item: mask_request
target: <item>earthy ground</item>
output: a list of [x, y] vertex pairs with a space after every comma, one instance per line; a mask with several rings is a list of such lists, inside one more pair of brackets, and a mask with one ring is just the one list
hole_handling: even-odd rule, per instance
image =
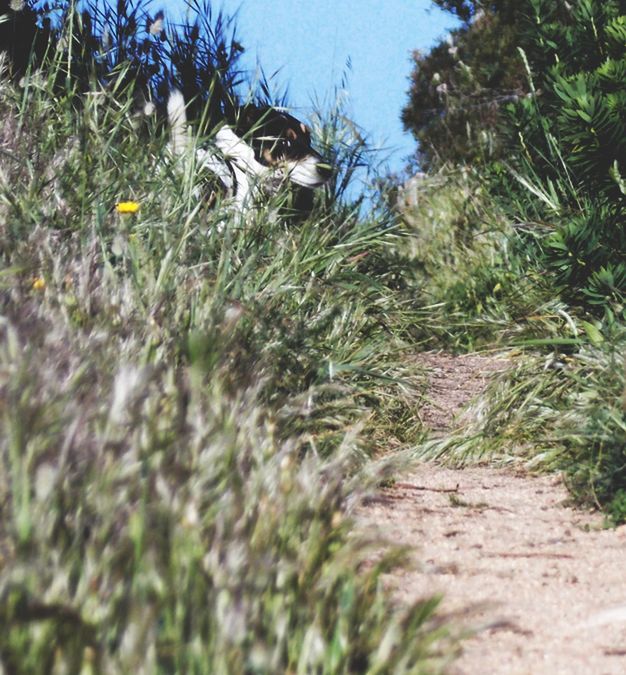
[[[478, 632], [465, 642], [463, 654], [450, 670], [453, 675], [529, 674], [597, 675], [626, 673], [626, 527], [606, 530], [601, 516], [566, 507], [567, 493], [558, 476], [535, 477], [503, 469], [477, 466], [455, 471], [432, 464], [422, 464], [392, 488], [384, 489], [364, 509], [360, 517], [366, 527], [379, 527], [390, 541], [408, 546], [415, 551], [412, 566], [389, 577], [390, 587], [399, 600], [407, 601], [437, 592], [444, 592], [443, 610], [468, 610], [463, 621]], [[430, 400], [422, 416], [435, 432], [442, 432], [462, 406], [483, 387], [490, 374], [507, 364], [491, 357], [458, 357], [430, 354], [419, 358], [431, 371]]]

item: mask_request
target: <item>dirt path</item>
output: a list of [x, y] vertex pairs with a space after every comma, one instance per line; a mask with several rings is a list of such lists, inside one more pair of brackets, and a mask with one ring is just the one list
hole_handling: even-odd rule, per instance
[[[557, 476], [532, 477], [509, 470], [481, 467], [452, 470], [425, 463], [392, 488], [383, 490], [363, 511], [363, 522], [369, 527], [380, 527], [389, 540], [415, 550], [410, 568], [389, 577], [390, 587], [400, 600], [411, 600], [435, 592], [444, 592], [443, 610], [471, 610], [464, 620], [479, 632], [465, 642], [463, 654], [449, 671], [455, 675], [528, 674], [601, 675], [626, 673], [626, 526], [615, 530], [602, 530], [602, 517], [563, 506], [568, 494]], [[440, 431], [467, 399], [458, 389], [473, 393], [483, 386], [488, 373], [503, 366], [479, 356], [458, 360], [448, 356], [427, 355], [424, 362], [432, 368], [433, 388], [425, 418], [434, 420], [434, 428]]]

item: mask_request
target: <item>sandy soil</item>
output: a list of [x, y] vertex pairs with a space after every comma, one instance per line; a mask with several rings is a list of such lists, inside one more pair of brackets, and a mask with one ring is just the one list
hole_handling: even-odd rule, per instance
[[422, 423], [436, 436], [441, 435], [450, 428], [467, 403], [483, 391], [492, 376], [507, 369], [511, 364], [506, 358], [498, 355], [489, 356], [475, 355], [454, 356], [437, 352], [425, 352], [415, 356], [415, 361], [419, 367], [426, 369], [429, 381], [428, 391], [419, 413]]
[[[442, 610], [466, 611], [464, 622], [477, 633], [464, 642], [463, 654], [450, 670], [451, 675], [530, 674], [598, 675], [626, 673], [626, 528], [602, 529], [602, 516], [566, 507], [567, 491], [557, 475], [536, 477], [503, 469], [480, 467], [453, 470], [425, 463], [393, 486], [380, 492], [361, 512], [361, 523], [369, 528], [379, 527], [389, 541], [410, 547], [413, 561], [407, 569], [389, 576], [390, 590], [403, 602], [439, 592], [445, 594]], [[430, 354], [423, 359], [432, 372], [431, 400], [423, 418], [430, 420], [435, 431], [442, 431], [471, 395], [479, 391], [492, 371], [501, 369], [503, 362], [484, 357], [454, 357]]]

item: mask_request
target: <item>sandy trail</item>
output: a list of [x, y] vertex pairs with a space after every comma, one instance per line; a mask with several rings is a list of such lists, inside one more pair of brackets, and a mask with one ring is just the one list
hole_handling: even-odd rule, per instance
[[[612, 530], [602, 529], [602, 516], [566, 507], [567, 492], [557, 475], [536, 477], [492, 467], [472, 467], [457, 471], [430, 464], [422, 464], [391, 488], [382, 490], [361, 512], [362, 523], [369, 528], [379, 527], [389, 541], [410, 547], [413, 552], [410, 566], [388, 577], [390, 588], [399, 600], [409, 601], [436, 592], [445, 593], [442, 610], [471, 610], [464, 621], [479, 632], [463, 644], [463, 654], [448, 671], [454, 675], [529, 674], [605, 675], [626, 673], [626, 526]], [[502, 367], [481, 356], [455, 363], [455, 357], [427, 355], [432, 379], [430, 410], [424, 412], [435, 429], [442, 429], [456, 411], [481, 387], [489, 373]], [[458, 395], [459, 388], [469, 396]]]

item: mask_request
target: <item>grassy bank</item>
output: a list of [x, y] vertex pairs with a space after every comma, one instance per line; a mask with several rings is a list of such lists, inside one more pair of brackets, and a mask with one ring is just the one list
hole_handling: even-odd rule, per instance
[[[340, 167], [337, 190], [330, 189], [307, 220], [295, 222], [283, 216], [284, 192], [246, 216], [202, 199], [206, 180], [189, 165], [169, 160], [157, 125], [138, 125], [132, 98], [102, 90], [85, 97], [77, 112], [73, 95], [59, 96], [58, 78], [34, 73], [16, 87], [3, 81], [0, 96], [2, 127], [0, 166], [0, 386], [2, 471], [0, 475], [0, 659], [7, 673], [169, 672], [418, 672], [438, 669], [451, 653], [451, 642], [431, 599], [398, 610], [381, 587], [381, 572], [400, 561], [396, 552], [380, 559], [380, 543], [353, 534], [352, 514], [362, 495], [387, 476], [390, 466], [367, 461], [371, 454], [421, 436], [413, 404], [424, 382], [404, 364], [411, 330], [420, 319], [411, 293], [402, 287], [396, 256], [397, 226], [385, 209], [359, 216], [358, 204], [339, 197], [360, 145], [336, 118], [319, 123], [317, 133]], [[132, 213], [121, 213], [119, 202], [133, 202]]]

